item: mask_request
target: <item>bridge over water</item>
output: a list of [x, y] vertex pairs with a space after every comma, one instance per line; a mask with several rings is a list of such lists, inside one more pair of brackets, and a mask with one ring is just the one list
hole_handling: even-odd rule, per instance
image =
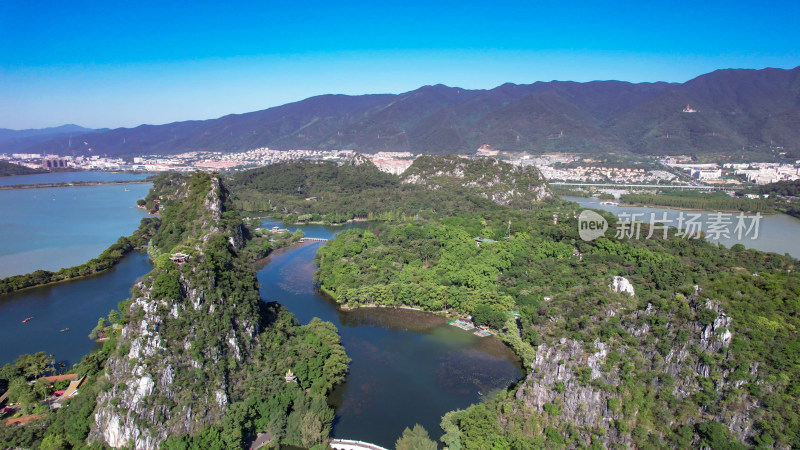
[[300, 243], [307, 242], [326, 242], [330, 239], [324, 238], [311, 238], [305, 237], [299, 240]]
[[365, 442], [360, 441], [348, 440], [340, 440], [339, 439], [330, 441], [330, 448], [334, 450], [387, 450], [386, 448], [373, 444]]

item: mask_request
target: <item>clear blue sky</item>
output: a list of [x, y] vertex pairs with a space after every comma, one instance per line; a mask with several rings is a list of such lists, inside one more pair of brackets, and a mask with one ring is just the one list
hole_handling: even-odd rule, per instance
[[525, 83], [554, 80], [684, 81], [719, 68], [790, 68], [800, 65], [800, 1], [654, 1], [612, 2], [586, 1], [509, 2], [361, 1], [242, 2], [230, 5], [220, 1], [183, 2], [178, 6], [148, 1], [122, 2], [10, 1], [0, 1], [0, 128], [36, 128], [71, 123], [92, 127], [114, 127], [207, 118], [262, 109], [325, 93], [397, 93], [436, 83], [467, 88], [491, 88], [505, 82]]

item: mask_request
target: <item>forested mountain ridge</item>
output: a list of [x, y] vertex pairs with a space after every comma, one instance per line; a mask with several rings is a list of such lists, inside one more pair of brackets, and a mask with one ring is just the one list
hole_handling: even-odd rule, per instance
[[450, 155], [441, 157], [429, 156], [420, 156], [400, 177], [401, 183], [421, 185], [427, 189], [451, 191], [460, 188], [466, 188], [501, 205], [515, 204], [520, 205], [530, 202], [540, 202], [554, 197], [540, 171], [534, 166], [516, 166], [502, 162], [494, 158], [478, 159], [469, 159]]
[[800, 67], [789, 70], [777, 69], [750, 70], [738, 69], [719, 70], [682, 83], [631, 83], [615, 81], [595, 81], [584, 83], [553, 81], [523, 85], [505, 84], [489, 90], [471, 90], [441, 85], [427, 86], [406, 93], [356, 96], [324, 95], [260, 111], [226, 116], [217, 119], [125, 128], [77, 136], [82, 148], [70, 147], [66, 136], [31, 146], [28, 151], [42, 153], [81, 151], [92, 147], [94, 154], [122, 155], [171, 154], [197, 150], [234, 152], [263, 147], [275, 149], [352, 149], [366, 153], [381, 151], [408, 151], [419, 154], [475, 153], [481, 145], [512, 152], [589, 152], [626, 151], [644, 154], [727, 152], [747, 147], [800, 150]]
[[418, 216], [453, 215], [493, 209], [507, 205], [525, 209], [537, 208], [554, 196], [538, 169], [532, 166], [519, 167], [494, 159], [464, 158], [451, 155], [418, 157], [402, 176], [383, 173], [370, 161], [357, 153], [351, 160], [341, 165], [330, 162], [286, 162], [240, 172], [233, 175], [229, 183], [233, 202], [237, 209], [244, 211], [261, 212], [284, 218], [287, 222], [319, 221], [339, 223], [352, 219], [398, 220], [405, 216]]
[[[247, 232], [237, 213], [229, 209], [226, 190], [218, 176], [200, 173], [155, 184], [167, 188], [160, 196], [162, 225], [150, 245], [156, 268], [134, 286], [132, 298], [120, 304], [121, 327], [116, 338], [116, 351], [105, 364], [105, 388], [99, 393], [89, 442], [100, 442], [113, 447], [131, 446], [138, 449], [171, 448], [240, 448], [256, 432], [270, 432], [275, 440], [308, 447], [326, 442], [333, 413], [325, 401], [327, 393], [346, 373], [348, 361], [333, 325], [316, 320], [305, 326], [298, 326], [294, 317], [277, 304], [262, 303], [254, 270], [237, 255], [243, 249]], [[298, 382], [287, 383], [283, 378], [288, 369], [298, 375]], [[186, 261], [173, 262], [169, 255], [182, 251]]]

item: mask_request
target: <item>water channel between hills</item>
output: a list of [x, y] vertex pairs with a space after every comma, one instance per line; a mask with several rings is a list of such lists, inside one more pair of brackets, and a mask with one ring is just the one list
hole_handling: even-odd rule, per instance
[[[333, 436], [337, 438], [361, 440], [392, 448], [405, 427], [420, 423], [435, 438], [441, 435], [440, 420], [445, 412], [466, 407], [499, 389], [504, 389], [523, 376], [518, 358], [499, 339], [478, 337], [468, 332], [446, 324], [446, 320], [434, 314], [401, 309], [365, 308], [353, 311], [340, 311], [335, 303], [317, 292], [313, 283], [315, 253], [321, 244], [314, 243], [276, 251], [265, 261], [266, 265], [258, 270], [262, 300], [279, 302], [296, 315], [300, 323], [308, 323], [313, 317], [332, 322], [338, 328], [344, 347], [352, 360], [346, 382], [334, 389], [330, 401], [336, 408]], [[328, 238], [345, 227], [312, 226], [301, 227], [307, 237]], [[281, 224], [264, 222], [267, 227]], [[348, 226], [369, 226], [363, 223]]]

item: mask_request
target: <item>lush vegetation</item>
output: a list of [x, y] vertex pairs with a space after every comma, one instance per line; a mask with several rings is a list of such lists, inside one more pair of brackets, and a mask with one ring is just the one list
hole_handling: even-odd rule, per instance
[[395, 442], [395, 450], [435, 450], [438, 448], [436, 442], [430, 439], [428, 432], [425, 428], [416, 423], [412, 429], [406, 428], [405, 429], [401, 437]]
[[800, 180], [795, 180], [793, 181], [781, 181], [759, 186], [747, 191], [754, 191], [759, 194], [764, 195], [774, 195], [790, 197], [800, 197]]
[[772, 197], [779, 196], [780, 198], [773, 200], [776, 202], [778, 210], [791, 216], [800, 218], [800, 190], [800, 180], [782, 181], [761, 186], [745, 191], [745, 193], [755, 193], [761, 195], [766, 195]]
[[[13, 364], [6, 364], [0, 371], [0, 384], [7, 384], [9, 388], [9, 401], [14, 402], [16, 411], [2, 419], [32, 415], [39, 417], [23, 426], [0, 426], [0, 441], [7, 448], [30, 448], [53, 449], [87, 448], [86, 442], [90, 428], [94, 422], [95, 400], [99, 392], [109, 387], [103, 375], [103, 366], [107, 358], [116, 351], [116, 343], [108, 340], [101, 348], [87, 355], [74, 367], [66, 371], [62, 364], [54, 366], [52, 356], [42, 353], [21, 355]], [[75, 373], [88, 378], [80, 389], [80, 394], [65, 401], [60, 409], [54, 410], [42, 402], [50, 398], [55, 390], [64, 390], [68, 384], [67, 380], [50, 384], [39, 378], [45, 374]], [[35, 380], [34, 385], [27, 384]]]
[[621, 196], [621, 202], [630, 204], [706, 210], [723, 211], [737, 211], [771, 213], [777, 212], [776, 202], [772, 199], [752, 199], [744, 197], [731, 197], [725, 193], [716, 191], [712, 193], [683, 190], [660, 191], [656, 194], [625, 194]]
[[298, 242], [303, 238], [304, 234], [300, 229], [294, 233], [282, 232], [274, 232], [255, 227], [247, 230], [249, 237], [244, 248], [240, 250], [239, 254], [242, 259], [247, 262], [253, 263], [268, 256], [273, 250], [289, 246]]
[[26, 288], [70, 280], [99, 273], [111, 268], [119, 262], [133, 250], [142, 248], [157, 231], [161, 222], [159, 218], [143, 218], [137, 230], [129, 237], [120, 237], [118, 241], [102, 252], [98, 257], [80, 265], [61, 269], [55, 272], [43, 270], [38, 270], [28, 274], [8, 277], [0, 280], [0, 295], [8, 294]]
[[[252, 374], [241, 388], [243, 396], [229, 405], [221, 423], [204, 427], [195, 434], [170, 437], [160, 446], [165, 449], [212, 449], [241, 448], [255, 433], [270, 433], [274, 441], [306, 447], [320, 446], [327, 442], [334, 411], [327, 405], [326, 394], [336, 384], [343, 381], [349, 361], [340, 343], [336, 329], [329, 323], [315, 319], [305, 326], [298, 326], [293, 316], [278, 305], [272, 303], [268, 308], [275, 317], [268, 330], [259, 336], [260, 349], [256, 359], [259, 365], [248, 369]], [[290, 369], [297, 376], [298, 382], [286, 382], [282, 376]]]
[[[369, 161], [357, 155], [352, 161], [340, 166], [330, 162], [293, 162], [276, 164], [235, 174], [230, 183], [234, 207], [245, 212], [260, 212], [283, 219], [286, 223], [305, 222], [340, 223], [353, 219], [392, 221], [402, 221], [414, 218], [429, 218], [494, 210], [500, 207], [492, 198], [513, 190], [518, 194], [507, 200], [516, 206], [527, 209], [536, 208], [539, 204], [530, 192], [545, 185], [537, 170], [518, 171], [508, 164], [481, 160], [468, 162], [455, 157], [419, 157], [402, 178], [381, 172]], [[455, 170], [457, 165], [464, 175], [451, 181], [441, 175]]]
[[[156, 358], [145, 355], [131, 359], [130, 354], [144, 338], [135, 331], [119, 339], [119, 354], [109, 360], [117, 369], [111, 379], [115, 387], [98, 399], [99, 410], [116, 411], [134, 419], [139, 427], [160, 435], [165, 428], [185, 431], [171, 434], [161, 445], [165, 448], [239, 448], [259, 433], [269, 433], [273, 441], [309, 447], [326, 443], [334, 413], [325, 401], [329, 390], [343, 379], [349, 361], [340, 343], [336, 329], [330, 324], [315, 320], [305, 326], [299, 326], [293, 316], [277, 304], [266, 304], [260, 299], [256, 277], [251, 265], [274, 248], [296, 242], [303, 234], [275, 234], [246, 227], [237, 212], [231, 209], [227, 190], [216, 175], [197, 173], [183, 179], [163, 178], [146, 201], [158, 204], [163, 224], [148, 248], [157, 267], [133, 290], [134, 297], [119, 306], [122, 326], [137, 330], [159, 320], [157, 332], [164, 348]], [[141, 370], [153, 379], [160, 379], [167, 370], [173, 381], [139, 402], [129, 396], [123, 386], [142, 377]], [[165, 311], [154, 316], [152, 310], [142, 306], [142, 298], [149, 298], [155, 304], [164, 304]], [[169, 259], [175, 251], [189, 255], [185, 263], [177, 264]], [[184, 416], [187, 405], [204, 420], [199, 423]], [[283, 378], [290, 370], [297, 378], [289, 383]], [[149, 410], [163, 411], [157, 415], [144, 417]], [[221, 392], [228, 400], [220, 404]]]
[[[702, 241], [676, 238], [627, 241], [604, 238], [585, 243], [577, 236], [576, 209], [560, 207], [559, 224], [552, 223], [554, 208], [528, 213], [506, 210], [406, 224], [385, 225], [374, 231], [347, 230], [318, 251], [318, 282], [340, 303], [354, 306], [366, 304], [411, 305], [429, 310], [471, 313], [474, 319], [495, 328], [529, 364], [535, 352], [551, 351], [573, 341], [579, 344], [572, 361], [537, 362], [528, 380], [496, 400], [445, 416], [443, 442], [450, 448], [525, 448], [606, 445], [669, 447], [741, 445], [729, 428], [747, 412], [757, 418], [743, 443], [754, 446], [772, 443], [787, 447], [800, 445], [800, 418], [791, 406], [798, 401], [800, 373], [797, 357], [799, 346], [800, 279], [795, 259], [745, 249], [741, 244], [727, 250]], [[569, 394], [585, 388], [603, 401], [583, 406], [603, 413], [604, 419], [591, 425], [582, 421], [583, 414]], [[539, 375], [555, 369], [555, 364], [566, 364], [571, 372], [564, 382], [545, 384], [546, 394], [533, 393]], [[612, 276], [623, 276], [635, 286], [634, 298], [608, 289]], [[733, 337], [728, 346], [700, 337], [711, 326], [717, 339], [729, 330]], [[598, 368], [591, 369], [587, 362], [599, 346], [605, 349]], [[534, 400], [540, 395], [553, 397], [541, 410]], [[513, 309], [521, 313], [517, 323], [507, 313]], [[495, 240], [477, 245], [476, 236]], [[729, 328], [721, 325], [727, 316], [733, 320]], [[686, 352], [676, 364], [676, 352]], [[615, 220], [607, 215], [613, 229]]]
[[[452, 180], [438, 170], [461, 162], [425, 160], [411, 173], [425, 182], [404, 184], [364, 163], [336, 166], [312, 163], [281, 165], [238, 174], [231, 195], [214, 175], [162, 178], [144, 204], [159, 208], [163, 222], [150, 247], [157, 268], [134, 287], [133, 296], [99, 326], [110, 339], [100, 353], [87, 356], [79, 369], [94, 374], [106, 372], [110, 381], [82, 400], [99, 411], [120, 411], [151, 435], [186, 423], [185, 407], [204, 419], [162, 441], [163, 448], [239, 448], [259, 433], [269, 433], [274, 442], [309, 447], [325, 445], [333, 415], [325, 400], [329, 390], [345, 376], [348, 360], [334, 327], [317, 319], [303, 327], [279, 305], [261, 303], [250, 263], [298, 236], [265, 234], [244, 226], [233, 205], [249, 210], [263, 209], [295, 219], [336, 221], [359, 216], [388, 220], [368, 231], [355, 229], [341, 232], [317, 252], [317, 282], [342, 305], [403, 305], [467, 316], [494, 329], [526, 363], [527, 378], [492, 400], [443, 416], [441, 441], [450, 449], [771, 447], [800, 448], [800, 335], [800, 275], [794, 258], [674, 236], [629, 240], [602, 237], [588, 243], [578, 237], [577, 205], [554, 202], [511, 207], [489, 200], [479, 186], [464, 186], [463, 181], [499, 173], [494, 165], [476, 164]], [[63, 436], [69, 426], [79, 430], [65, 445], [83, 445], [93, 421], [82, 405], [73, 425], [60, 425], [52, 416], [35, 425], [8, 432], [7, 440], [21, 446], [42, 445]], [[7, 377], [17, 399], [32, 395], [18, 379], [41, 368], [40, 356], [18, 362], [15, 375]], [[161, 381], [169, 372], [172, 382], [133, 402], [128, 385], [144, 376]], [[432, 448], [426, 430], [414, 426], [397, 439], [397, 448]], [[623, 277], [635, 288], [635, 296], [610, 289], [614, 277]], [[189, 255], [186, 263], [174, 264], [168, 255], [178, 250]], [[145, 346], [158, 336], [158, 352], [146, 353]], [[225, 407], [219, 406], [218, 388], [226, 393]], [[603, 212], [613, 230], [616, 219]], [[687, 193], [681, 201], [700, 201]], [[289, 369], [298, 379], [285, 381]], [[502, 190], [515, 183], [503, 180]]]
[[[88, 355], [74, 370], [91, 376], [93, 382], [56, 414], [38, 404], [37, 390], [24, 381], [51, 369], [53, 359], [41, 354], [22, 358], [0, 372], [12, 391], [13, 401], [21, 401], [27, 412], [42, 412], [46, 417], [22, 427], [2, 427], [0, 441], [23, 447], [64, 448], [102, 447], [106, 427], [96, 419], [115, 413], [136, 425], [129, 431], [144, 436], [160, 436], [155, 442], [166, 448], [241, 448], [259, 433], [270, 433], [273, 445], [280, 443], [309, 447], [326, 445], [334, 412], [327, 404], [327, 392], [344, 379], [349, 361], [334, 326], [316, 319], [303, 327], [282, 306], [262, 302], [252, 262], [266, 255], [272, 248], [288, 245], [302, 237], [302, 233], [280, 235], [248, 228], [230, 207], [226, 190], [216, 175], [197, 173], [185, 178], [168, 175], [159, 177], [145, 202], [158, 205], [162, 224], [149, 242], [156, 268], [133, 286], [132, 298], [125, 300], [106, 318], [100, 318], [91, 336], [106, 336], [102, 351]], [[141, 396], [127, 388], [148, 379], [162, 380], [168, 376], [170, 383], [159, 383], [151, 393]], [[180, 250], [190, 256], [183, 264], [174, 263], [169, 255]], [[158, 352], [153, 352], [150, 337], [157, 336]], [[294, 380], [284, 380], [288, 370], [294, 374]]]

